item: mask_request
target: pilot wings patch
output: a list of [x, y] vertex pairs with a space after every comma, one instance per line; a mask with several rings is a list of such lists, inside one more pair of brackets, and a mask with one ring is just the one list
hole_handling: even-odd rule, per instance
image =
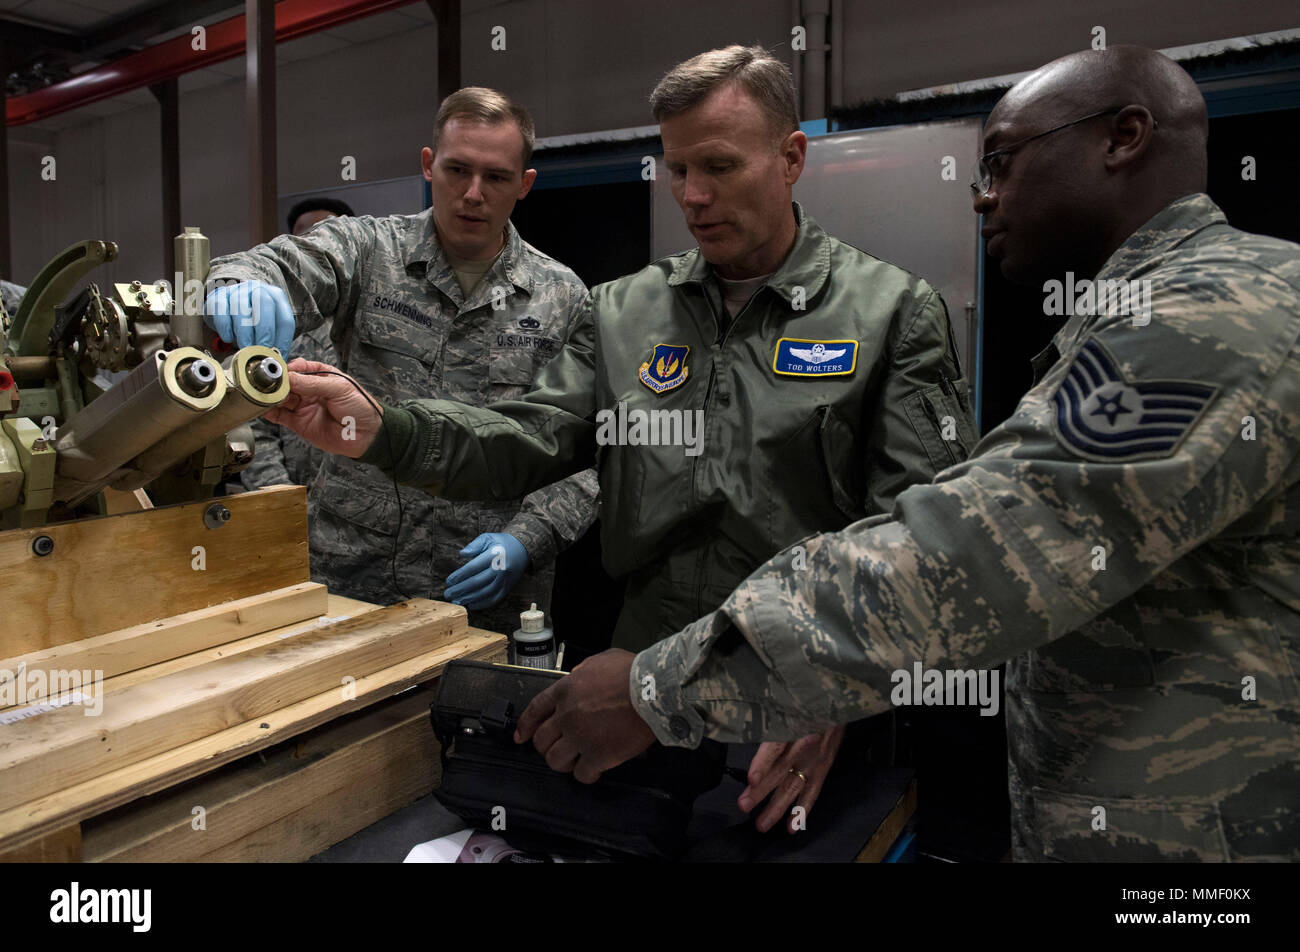
[[853, 340], [829, 340], [825, 341], [785, 338], [780, 338], [773, 359], [773, 370], [779, 375], [808, 377], [847, 375], [853, 374], [855, 368], [858, 342]]
[[1118, 362], [1100, 342], [1091, 339], [1083, 346], [1053, 397], [1055, 412], [1054, 422], [1059, 440], [1073, 455], [1101, 462], [1126, 462], [1170, 456], [1206, 409], [1219, 388], [1191, 380], [1127, 380], [1119, 370]]

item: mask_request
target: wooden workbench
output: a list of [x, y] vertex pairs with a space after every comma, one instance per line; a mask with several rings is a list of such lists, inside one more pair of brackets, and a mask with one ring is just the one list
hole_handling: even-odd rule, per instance
[[[23, 703], [0, 709], [0, 860], [83, 859], [302, 859], [427, 792], [436, 783], [437, 748], [427, 724], [428, 686], [450, 659], [501, 657], [505, 638], [466, 626], [463, 608], [419, 599], [385, 608], [334, 596], [308, 580], [304, 490], [285, 487], [220, 500], [232, 515], [216, 530], [203, 526], [207, 502], [0, 533], [0, 573], [6, 580], [5, 624], [0, 632], [0, 672], [22, 675]], [[88, 703], [58, 705], [57, 678], [74, 671], [100, 672], [97, 715]], [[35, 538], [48, 537], [53, 552], [40, 556]], [[204, 549], [204, 568], [194, 568], [195, 546]]]

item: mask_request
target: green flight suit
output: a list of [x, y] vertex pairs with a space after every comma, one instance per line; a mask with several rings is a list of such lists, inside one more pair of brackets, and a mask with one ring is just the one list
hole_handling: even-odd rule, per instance
[[[798, 234], [789, 256], [732, 321], [727, 321], [717, 280], [697, 249], [661, 259], [641, 271], [593, 289], [559, 354], [544, 367], [530, 393], [480, 408], [445, 400], [413, 400], [386, 412], [385, 428], [361, 461], [391, 469], [401, 481], [452, 499], [515, 498], [596, 462], [600, 480], [602, 541], [608, 573], [628, 579], [626, 601], [614, 634], [615, 646], [642, 649], [719, 606], [739, 582], [773, 553], [812, 534], [841, 528], [869, 514], [889, 512], [899, 492], [962, 460], [976, 439], [966, 390], [942, 297], [924, 280], [830, 237], [795, 204]], [[599, 421], [611, 412], [675, 411], [684, 428], [703, 411], [702, 439], [696, 446], [619, 443], [622, 429]]]

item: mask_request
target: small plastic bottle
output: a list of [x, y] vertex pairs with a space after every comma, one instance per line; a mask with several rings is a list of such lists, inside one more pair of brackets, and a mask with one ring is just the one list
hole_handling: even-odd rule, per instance
[[554, 669], [556, 662], [556, 646], [552, 629], [545, 627], [545, 613], [537, 609], [536, 603], [532, 603], [531, 608], [520, 613], [520, 628], [513, 633], [510, 645], [509, 662], [516, 665], [549, 669]]

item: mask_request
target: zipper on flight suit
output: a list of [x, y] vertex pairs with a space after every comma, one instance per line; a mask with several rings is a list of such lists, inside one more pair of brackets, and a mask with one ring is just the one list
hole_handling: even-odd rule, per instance
[[945, 440], [942, 435], [942, 424], [935, 408], [927, 394], [921, 393], [922, 403], [926, 413], [936, 430], [952, 465], [961, 461], [950, 444], [954, 441]]
[[[715, 340], [710, 346], [712, 357], [709, 377], [702, 406], [705, 417], [704, 429], [707, 435], [708, 423], [708, 408], [717, 375], [717, 364], [721, 351], [729, 339], [733, 330], [746, 314], [754, 300], [766, 285], [764, 285], [755, 291], [739, 312], [730, 321], [725, 331], [717, 332], [721, 325], [719, 317], [706, 287], [702, 287], [702, 292], [715, 326]], [[696, 571], [697, 584], [695, 596], [697, 614], [702, 615], [715, 610], [717, 606], [702, 606], [703, 586], [705, 575], [702, 564]], [[697, 485], [697, 469], [700, 460], [706, 454], [702, 453], [692, 461], [691, 484], [692, 495], [696, 495]]]

